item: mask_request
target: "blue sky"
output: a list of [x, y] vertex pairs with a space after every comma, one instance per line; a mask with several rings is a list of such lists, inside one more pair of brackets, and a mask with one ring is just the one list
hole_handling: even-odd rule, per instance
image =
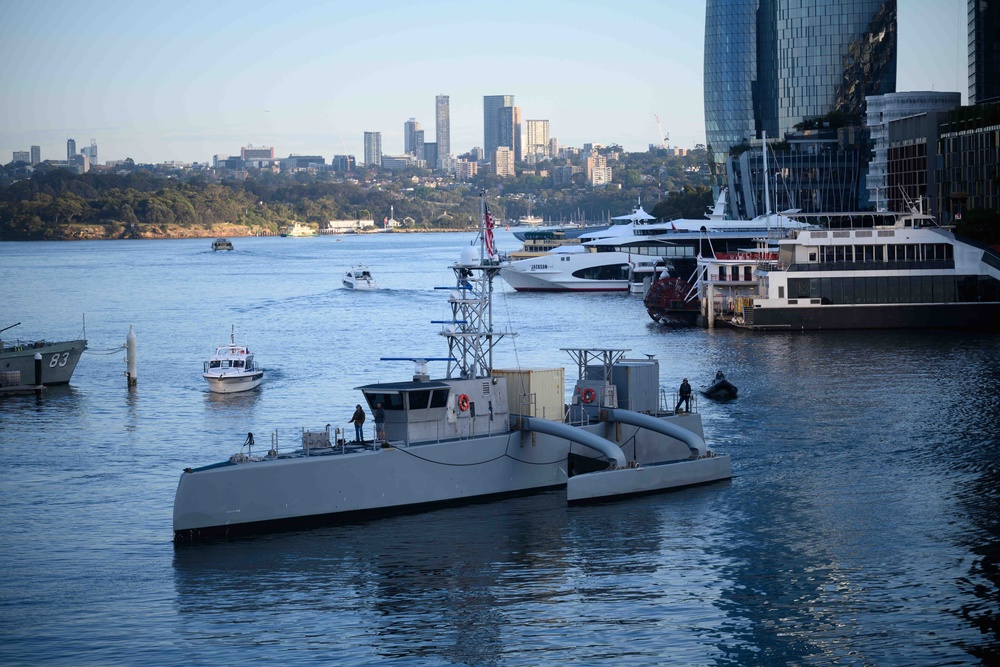
[[[687, 147], [704, 141], [702, 82], [705, 0], [586, 2], [506, 0], [502, 2], [255, 2], [187, 2], [0, 0], [0, 162], [10, 162], [13, 151], [40, 144], [43, 158], [65, 159], [65, 139], [74, 137], [79, 148], [97, 139], [100, 161], [130, 157], [140, 162], [207, 161], [215, 154], [235, 154], [246, 144], [274, 146], [276, 154], [353, 154], [362, 159], [363, 131], [382, 131], [384, 153], [403, 152], [402, 123], [412, 116], [423, 123], [427, 141], [434, 141], [434, 98], [438, 93], [450, 95], [452, 153], [482, 145], [482, 96], [513, 93], [525, 119], [549, 119], [551, 134], [563, 145], [581, 146], [585, 142], [619, 143], [627, 150], [643, 150], [657, 138], [656, 113], [672, 144]], [[966, 0], [898, 0], [899, 24], [898, 90], [959, 91], [966, 99]]]

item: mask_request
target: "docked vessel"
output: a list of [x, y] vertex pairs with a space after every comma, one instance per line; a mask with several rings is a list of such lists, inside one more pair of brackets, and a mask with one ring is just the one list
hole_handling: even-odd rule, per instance
[[283, 237], [303, 237], [316, 236], [318, 233], [316, 229], [298, 222], [294, 222], [293, 224], [285, 226], [282, 230], [280, 235]]
[[[22, 385], [55, 385], [69, 383], [82, 354], [87, 348], [87, 339], [79, 339], [70, 341], [26, 340], [0, 340], [0, 369], [10, 381], [9, 384]], [[36, 378], [35, 365], [35, 354], [41, 355], [41, 378]], [[19, 323], [0, 329], [1, 333], [19, 325]], [[14, 382], [15, 376], [19, 381]]]
[[902, 328], [1000, 329], [1000, 251], [959, 237], [941, 226], [917, 204], [907, 213], [828, 214], [829, 224], [825, 229], [801, 231], [793, 237], [779, 242], [775, 260], [758, 263], [754, 270], [755, 292], [736, 325], [757, 330], [788, 330]]
[[[480, 247], [467, 246], [452, 268], [456, 283], [447, 289], [451, 315], [440, 332], [449, 345], [446, 358], [410, 358], [416, 368], [411, 380], [358, 386], [369, 409], [383, 408], [385, 420], [379, 437], [349, 443], [339, 429], [303, 430], [301, 448], [279, 452], [275, 438], [265, 456], [242, 450], [227, 461], [183, 471], [174, 501], [173, 527], [176, 542], [313, 524], [350, 518], [413, 511], [438, 506], [565, 487], [568, 502], [588, 502], [730, 479], [731, 458], [710, 451], [704, 441], [700, 414], [675, 414], [660, 405], [659, 363], [653, 358], [627, 359], [622, 349], [566, 349], [578, 366], [578, 378], [569, 409], [539, 410], [535, 391], [513, 377], [524, 377], [523, 371], [493, 371], [493, 346], [510, 333], [493, 326], [492, 287], [501, 263], [485, 250], [491, 230], [480, 222]], [[428, 362], [447, 362], [445, 376], [431, 380]]]
[[221, 251], [225, 250], [232, 251], [234, 248], [232, 242], [225, 238], [217, 238], [212, 244], [212, 251]]
[[713, 256], [717, 252], [734, 251], [751, 243], [761, 235], [782, 239], [790, 230], [807, 228], [811, 226], [783, 215], [762, 217], [748, 221], [724, 220], [725, 195], [725, 191], [704, 220], [677, 220], [657, 222], [639, 206], [630, 214], [612, 219], [621, 222], [606, 229], [581, 235], [579, 247], [572, 248], [560, 247], [544, 255], [511, 262], [500, 274], [517, 291], [630, 291], [630, 275], [636, 267], [649, 266], [657, 262], [669, 262], [677, 275], [690, 275], [695, 271], [697, 256]]
[[259, 386], [263, 380], [264, 372], [257, 363], [248, 346], [235, 344], [234, 327], [231, 333], [231, 342], [227, 345], [218, 346], [209, 360], [204, 363], [203, 377], [208, 382], [209, 390], [214, 393], [233, 393], [251, 390]]
[[370, 291], [378, 289], [378, 285], [367, 266], [357, 265], [345, 272], [342, 282], [345, 288], [361, 291]]

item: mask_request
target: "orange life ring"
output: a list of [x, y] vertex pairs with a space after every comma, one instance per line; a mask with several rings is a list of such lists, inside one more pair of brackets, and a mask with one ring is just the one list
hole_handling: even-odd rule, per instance
[[591, 403], [595, 400], [596, 396], [596, 392], [591, 388], [586, 388], [582, 394], [582, 399], [584, 403]]
[[465, 394], [461, 394], [458, 398], [458, 405], [461, 411], [466, 411], [469, 409], [470, 403], [469, 397]]

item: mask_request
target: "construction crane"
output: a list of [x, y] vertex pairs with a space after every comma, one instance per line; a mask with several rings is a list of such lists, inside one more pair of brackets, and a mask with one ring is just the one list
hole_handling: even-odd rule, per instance
[[661, 125], [660, 120], [657, 114], [654, 115], [659, 132], [660, 141], [658, 146], [665, 149], [669, 147], [669, 134], [665, 134]]

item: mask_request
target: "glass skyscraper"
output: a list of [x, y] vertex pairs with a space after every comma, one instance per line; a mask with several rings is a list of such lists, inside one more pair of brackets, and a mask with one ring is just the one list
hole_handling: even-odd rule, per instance
[[513, 149], [512, 143], [503, 140], [501, 109], [514, 106], [514, 95], [492, 95], [484, 97], [483, 107], [484, 111], [484, 156], [486, 160], [493, 160], [492, 155], [499, 146], [507, 146]]
[[896, 0], [707, 0], [704, 75], [704, 91], [707, 147], [715, 184], [723, 185], [723, 166], [730, 149], [758, 138], [763, 130], [772, 138], [780, 139], [802, 121], [839, 111], [860, 125], [863, 117], [865, 96], [896, 92]]

